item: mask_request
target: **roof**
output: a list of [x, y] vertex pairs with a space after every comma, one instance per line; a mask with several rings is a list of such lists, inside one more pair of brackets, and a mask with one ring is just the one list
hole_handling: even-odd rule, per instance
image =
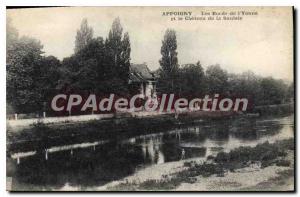
[[149, 69], [145, 63], [143, 64], [131, 64], [130, 67], [130, 73], [129, 77], [130, 81], [137, 82], [144, 82], [149, 80], [153, 80], [154, 78], [154, 76]]

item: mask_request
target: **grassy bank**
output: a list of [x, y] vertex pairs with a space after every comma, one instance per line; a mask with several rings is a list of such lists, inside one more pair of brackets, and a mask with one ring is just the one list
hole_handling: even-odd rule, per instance
[[223, 122], [228, 124], [228, 121], [244, 118], [242, 116], [236, 115], [212, 117], [208, 117], [190, 116], [182, 113], [177, 119], [172, 115], [162, 115], [143, 117], [131, 117], [97, 120], [93, 120], [82, 122], [68, 122], [51, 124], [37, 123], [31, 126], [18, 131], [13, 130], [8, 127], [7, 132], [7, 137], [8, 151], [29, 151], [33, 149], [42, 149], [47, 148], [50, 146], [54, 146], [80, 143], [83, 141], [96, 140], [115, 140], [152, 133], [156, 133], [168, 131], [176, 128], [180, 128], [188, 126], [221, 123]]
[[[293, 162], [289, 159], [287, 159], [287, 154], [293, 152], [294, 148], [294, 142], [293, 138], [288, 140], [282, 140], [272, 144], [266, 142], [253, 147], [239, 147], [227, 153], [223, 152], [218, 153], [216, 157], [209, 156], [207, 162], [197, 162], [193, 161], [185, 162], [181, 171], [172, 174], [164, 175], [159, 179], [149, 179], [145, 181], [137, 183], [135, 182], [124, 182], [110, 188], [112, 190], [173, 190], [185, 183], [193, 184], [200, 181], [204, 178], [213, 176], [218, 177], [225, 177], [227, 172], [233, 173], [238, 170], [248, 167], [252, 165], [256, 165], [262, 170], [270, 166], [285, 167], [289, 167], [293, 168]], [[282, 177], [287, 177], [285, 176], [293, 177], [293, 172], [292, 174], [289, 169], [288, 174], [284, 173], [280, 174], [281, 175], [273, 180], [282, 183]], [[255, 188], [251, 189], [255, 191]]]
[[19, 149], [23, 151], [27, 149], [37, 148], [40, 146], [47, 147], [49, 144], [54, 145], [76, 143], [80, 141], [93, 139], [102, 140], [120, 138], [125, 135], [141, 133], [142, 134], [150, 130], [154, 130], [157, 132], [170, 128], [176, 125], [175, 119], [170, 116], [159, 116], [161, 117], [133, 118], [126, 118], [102, 120], [93, 120], [85, 122], [68, 123], [68, 122], [57, 124], [50, 124], [38, 123], [31, 126], [20, 131], [16, 132], [8, 129], [7, 136], [8, 149], [10, 150]]
[[[20, 131], [16, 132], [8, 128], [7, 136], [8, 150], [17, 151], [23, 151], [35, 149], [44, 149], [51, 145], [51, 146], [63, 144], [72, 144], [84, 141], [85, 140], [91, 140], [95, 139], [100, 140], [116, 140], [144, 134], [164, 132], [175, 128], [179, 128], [193, 125], [202, 124], [198, 117], [181, 116], [177, 119], [171, 115], [158, 115], [160, 116], [146, 117], [141, 117], [119, 118], [103, 120], [94, 120], [83, 122], [74, 122], [70, 123], [68, 122], [57, 124], [50, 124], [38, 123], [31, 126], [32, 127], [25, 128]], [[205, 118], [205, 123], [213, 120], [226, 121], [232, 117], [221, 117], [215, 118], [209, 117], [211, 118]]]
[[289, 114], [294, 113], [294, 103], [289, 103], [287, 104], [272, 105], [258, 106], [254, 107], [253, 111], [254, 113], [258, 113], [262, 116], [268, 116], [273, 115], [271, 116], [285, 115]]

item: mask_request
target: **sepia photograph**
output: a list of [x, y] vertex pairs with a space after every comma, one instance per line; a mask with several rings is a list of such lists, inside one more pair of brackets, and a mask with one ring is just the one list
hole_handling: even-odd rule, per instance
[[126, 191], [213, 192], [218, 191], [243, 192], [295, 192], [295, 110], [294, 27], [294, 6], [279, 6], [241, 7], [237, 6], [217, 7], [116, 7], [8, 7], [6, 9], [6, 191], [89, 191], [114, 192]]

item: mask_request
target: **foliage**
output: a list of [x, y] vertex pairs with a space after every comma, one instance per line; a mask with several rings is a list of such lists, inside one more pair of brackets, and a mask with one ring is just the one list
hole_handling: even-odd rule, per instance
[[260, 78], [253, 73], [252, 71], [248, 71], [241, 74], [230, 74], [228, 82], [228, 87], [230, 92], [236, 96], [241, 96], [246, 97], [256, 103], [260, 100], [260, 94], [261, 90], [260, 83]]
[[[62, 63], [63, 67], [62, 71], [64, 74], [64, 78], [61, 82], [61, 87], [69, 86], [67, 88], [74, 91], [78, 91], [90, 93], [113, 93], [122, 94], [126, 93], [129, 72], [130, 60], [130, 54], [131, 50], [130, 45], [130, 41], [128, 33], [123, 34], [123, 29], [118, 18], [116, 18], [113, 23], [107, 39], [104, 41], [103, 37], [84, 39], [89, 41], [87, 42], [82, 42], [82, 46], [78, 49], [76, 53], [70, 57], [64, 59]], [[86, 19], [78, 32], [87, 32], [89, 28]], [[91, 28], [89, 32], [93, 32]], [[79, 34], [82, 35], [86, 35], [83, 33]], [[90, 33], [89, 37], [93, 35]]]
[[185, 65], [181, 68], [180, 69], [180, 77], [179, 75], [180, 81], [179, 85], [180, 87], [180, 93], [186, 95], [192, 95], [203, 94], [206, 90], [207, 84], [206, 86], [204, 70], [199, 61], [195, 64], [189, 64]]
[[59, 75], [57, 73], [57, 67], [59, 67], [59, 61], [54, 57], [46, 57], [42, 56], [42, 47], [43, 47], [39, 41], [32, 38], [22, 37], [14, 41], [8, 52], [7, 79], [7, 96], [8, 104], [11, 105], [14, 111], [21, 113], [26, 113], [40, 111], [43, 107], [43, 103], [49, 95], [49, 91], [50, 91], [56, 87], [55, 80]]
[[262, 93], [261, 104], [281, 104], [287, 94], [287, 90], [288, 88], [286, 84], [284, 84], [284, 82], [280, 80], [276, 80], [270, 77], [266, 78], [263, 78], [260, 83], [261, 89], [262, 89]]
[[[167, 190], [174, 189], [182, 183], [192, 183], [196, 182], [198, 176], [207, 177], [212, 176], [210, 175], [224, 176], [224, 173], [228, 170], [233, 171], [238, 168], [244, 167], [249, 165], [249, 161], [253, 162], [258, 161], [262, 162], [261, 166], [262, 168], [266, 167], [270, 165], [285, 166], [286, 167], [290, 166], [291, 161], [282, 159], [276, 159], [286, 154], [285, 152], [288, 148], [287, 144], [293, 144], [293, 139], [288, 139], [290, 140], [285, 140], [276, 142], [271, 144], [267, 142], [258, 145], [254, 147], [240, 147], [233, 150], [228, 153], [222, 152], [218, 153], [216, 158], [215, 163], [197, 163], [194, 161], [185, 162], [184, 165], [185, 169], [170, 175], [163, 175], [162, 179], [158, 180], [152, 179], [147, 180], [139, 184], [133, 183], [124, 183], [118, 186], [124, 189], [152, 190], [157, 188], [160, 190]], [[292, 175], [293, 170], [290, 174]]]
[[62, 64], [62, 68], [61, 72], [64, 73], [60, 83], [61, 87], [67, 86], [71, 89], [76, 90], [83, 90], [89, 92], [95, 92], [100, 86], [99, 85], [104, 76], [103, 73], [104, 67], [103, 63], [104, 59], [104, 50], [105, 48], [103, 39], [100, 36], [99, 38], [93, 39], [81, 50], [72, 56], [63, 60]]
[[88, 22], [86, 18], [84, 19], [83, 19], [79, 30], [77, 31], [75, 43], [75, 53], [76, 53], [81, 50], [92, 40], [93, 36], [93, 30], [92, 28], [88, 26]]
[[290, 166], [291, 162], [289, 160], [279, 159], [281, 160], [277, 160], [276, 163], [277, 166], [282, 166], [286, 167]]
[[[130, 66], [130, 58], [131, 50], [129, 34], [127, 32], [123, 33], [123, 28], [118, 17], [113, 22], [107, 38], [97, 37], [93, 37], [93, 29], [88, 24], [87, 19], [83, 19], [81, 25], [76, 34], [74, 54], [60, 61], [53, 56], [44, 56], [42, 51], [43, 47], [40, 41], [33, 38], [25, 37], [19, 37], [18, 31], [12, 26], [12, 22], [8, 17], [7, 24], [7, 100], [8, 108], [10, 113], [25, 113], [40, 112], [46, 108], [45, 103], [49, 102], [53, 95], [59, 92], [67, 93], [71, 91], [85, 94], [94, 93], [103, 93], [101, 94], [113, 93], [125, 96], [129, 94], [128, 85], [128, 81]], [[177, 54], [177, 38], [175, 30], [167, 29], [162, 42], [161, 51], [160, 68], [156, 71], [158, 78], [157, 88], [159, 93], [174, 93], [180, 96], [197, 96], [207, 94], [220, 94], [221, 96], [236, 97], [247, 97], [253, 105], [270, 105], [287, 103], [291, 102], [294, 97], [294, 84], [269, 77], [261, 77], [256, 75], [250, 71], [239, 74], [235, 74], [229, 73], [219, 65], [211, 65], [204, 70], [200, 62], [179, 66]]]
[[268, 142], [263, 143], [258, 145], [254, 147], [240, 147], [232, 150], [228, 153], [222, 152], [218, 153], [215, 159], [215, 162], [225, 164], [229, 164], [241, 162], [245, 163], [251, 161], [264, 161], [264, 162], [273, 160], [277, 158], [277, 157], [281, 157], [286, 155], [286, 152], [293, 143], [293, 140], [287, 140], [283, 141], [280, 141], [273, 144], [271, 144]]
[[14, 46], [18, 39], [19, 39], [19, 35], [17, 29], [12, 25], [12, 21], [11, 18], [7, 18], [6, 27], [6, 51], [7, 55], [6, 56], [6, 60], [7, 64], [11, 64], [11, 62], [10, 62], [13, 58], [10, 56], [14, 54], [13, 51], [15, 46]]
[[159, 88], [166, 93], [171, 92], [176, 92], [178, 91], [178, 87], [180, 82], [178, 77], [179, 75], [179, 68], [177, 54], [177, 44], [176, 33], [175, 31], [171, 29], [167, 29], [165, 33], [163, 41], [162, 40], [161, 53], [162, 57], [159, 62], [160, 63], [160, 67], [159, 74], [160, 75], [159, 82]]
[[129, 35], [126, 31], [123, 37], [123, 29], [120, 23], [120, 19], [116, 18], [113, 22], [112, 27], [109, 33], [108, 37], [105, 42], [105, 49], [106, 49], [105, 53], [107, 57], [106, 61], [106, 65], [109, 71], [106, 79], [107, 82], [112, 84], [112, 87], [109, 86], [107, 87], [110, 92], [115, 92], [121, 94], [126, 94], [127, 90], [127, 86], [129, 73], [130, 61], [130, 53], [131, 51]]
[[213, 94], [223, 94], [223, 95], [227, 92], [228, 84], [228, 75], [227, 71], [223, 70], [220, 66], [221, 65], [211, 65], [213, 66], [209, 66], [206, 71], [206, 78], [208, 86], [208, 93]]

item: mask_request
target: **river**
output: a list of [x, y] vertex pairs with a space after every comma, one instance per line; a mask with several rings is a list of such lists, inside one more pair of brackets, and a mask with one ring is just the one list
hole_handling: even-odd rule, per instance
[[33, 150], [24, 152], [16, 152], [8, 154], [7, 159], [7, 177], [9, 177], [12, 190], [58, 190], [66, 185], [82, 189], [89, 187], [93, 187], [100, 186], [133, 174], [138, 171], [153, 165], [197, 157], [205, 159], [210, 155], [215, 155], [221, 151], [228, 151], [240, 146], [253, 146], [266, 141], [273, 142], [277, 140], [286, 139], [294, 137], [294, 116], [286, 116], [288, 117], [248, 118], [241, 118], [224, 121], [201, 122], [196, 126], [186, 126], [159, 133], [149, 131], [149, 134], [120, 139], [106, 140], [89, 139], [75, 144], [70, 143], [63, 145], [49, 147], [44, 151]]

